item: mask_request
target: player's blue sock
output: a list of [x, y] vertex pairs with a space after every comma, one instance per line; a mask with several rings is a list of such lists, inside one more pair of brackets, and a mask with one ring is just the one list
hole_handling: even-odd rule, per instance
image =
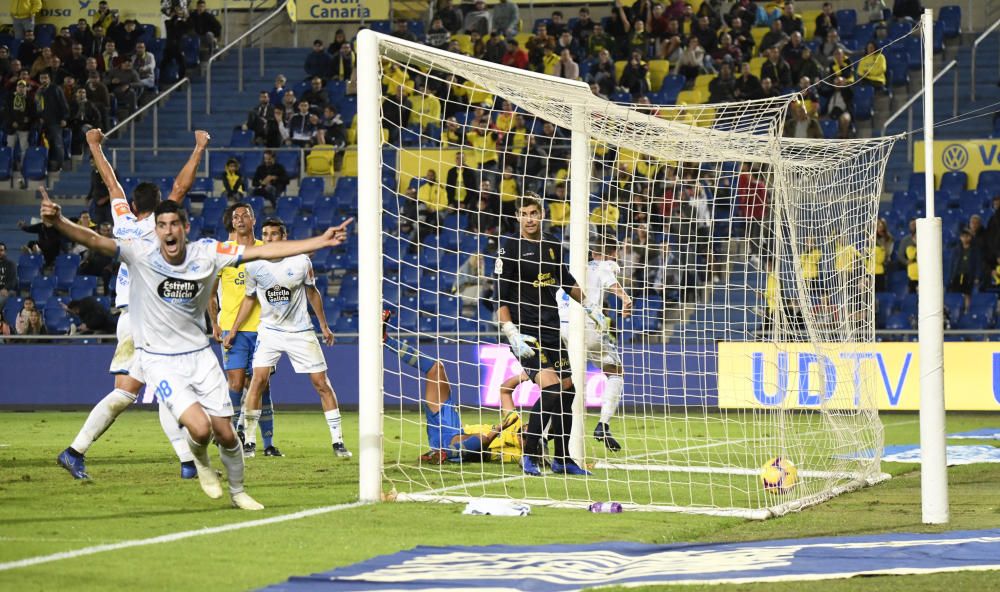
[[259, 422], [264, 448], [266, 449], [272, 446], [274, 424], [273, 417], [273, 406], [271, 398], [271, 394], [269, 386], [264, 391], [262, 397], [262, 405], [261, 414]]
[[242, 403], [242, 398], [243, 394], [242, 391], [235, 391], [230, 388], [229, 393], [233, 408], [232, 424], [235, 430], [239, 420]]
[[482, 451], [482, 441], [480, 436], [471, 436], [471, 437], [460, 442], [457, 446], [460, 452], [477, 453]]

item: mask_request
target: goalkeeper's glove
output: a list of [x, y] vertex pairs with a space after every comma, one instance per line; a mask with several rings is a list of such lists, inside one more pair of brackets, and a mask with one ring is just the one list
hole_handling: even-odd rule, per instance
[[590, 320], [596, 324], [598, 332], [607, 333], [610, 331], [610, 320], [603, 313], [600, 306], [591, 307], [587, 306], [585, 310]]
[[529, 336], [527, 337], [521, 334], [517, 326], [508, 321], [503, 324], [502, 329], [507, 338], [513, 353], [519, 359], [534, 357], [535, 352], [529, 344], [537, 344], [536, 340]]

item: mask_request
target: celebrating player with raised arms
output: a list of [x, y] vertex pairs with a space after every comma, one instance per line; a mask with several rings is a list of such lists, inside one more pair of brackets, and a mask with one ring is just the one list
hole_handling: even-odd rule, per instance
[[[94, 407], [72, 444], [61, 452], [57, 460], [75, 479], [88, 479], [84, 456], [92, 444], [109, 428], [119, 415], [135, 401], [145, 382], [138, 366], [131, 328], [129, 267], [122, 263], [117, 277], [115, 306], [121, 310], [117, 326], [118, 344], [109, 370], [115, 377], [115, 388]], [[154, 237], [153, 211], [160, 202], [160, 191], [157, 185], [150, 183], [139, 183], [133, 194], [133, 202], [130, 206], [110, 164], [102, 151], [104, 136], [100, 129], [92, 129], [85, 135], [95, 166], [109, 191], [114, 222], [113, 236], [118, 239], [148, 239]], [[195, 131], [195, 149], [178, 175], [168, 200], [182, 203], [195, 178], [196, 171], [210, 139], [208, 132]], [[186, 440], [175, 419], [164, 407], [160, 406], [161, 424], [181, 462], [181, 478], [193, 478], [196, 474], [195, 464]]]
[[548, 435], [554, 442], [552, 470], [557, 473], [584, 475], [590, 474], [569, 457], [569, 440], [572, 423], [571, 405], [575, 396], [569, 360], [560, 335], [557, 290], [562, 288], [575, 300], [583, 304], [597, 326], [603, 326], [605, 321], [601, 310], [587, 307], [583, 292], [564, 262], [561, 244], [553, 237], [542, 232], [543, 210], [540, 198], [529, 193], [518, 202], [519, 236], [505, 238], [499, 251], [495, 272], [498, 277], [498, 320], [513, 352], [528, 375], [541, 388], [541, 396], [532, 409], [524, 439], [523, 470], [530, 475], [540, 475], [543, 427], [549, 424]]
[[[333, 343], [333, 335], [327, 324], [320, 294], [316, 287], [311, 261], [306, 255], [300, 255], [266, 261], [259, 261], [246, 264], [245, 295], [236, 317], [235, 326], [241, 326], [256, 304], [260, 303], [260, 325], [258, 330], [256, 350], [253, 357], [253, 374], [246, 398], [246, 430], [248, 434], [254, 432], [261, 413], [261, 396], [269, 380], [270, 369], [277, 363], [283, 352], [288, 355], [296, 373], [309, 374], [312, 384], [320, 398], [331, 436], [333, 450], [336, 456], [349, 459], [353, 455], [344, 444], [341, 427], [341, 418], [336, 395], [327, 375], [327, 365], [308, 313], [307, 304], [311, 305], [316, 314], [327, 346]], [[286, 242], [287, 230], [282, 220], [274, 218], [264, 221], [262, 235], [265, 245], [279, 245]], [[232, 345], [235, 336], [231, 331], [222, 342], [227, 349]]]
[[224, 245], [212, 239], [187, 242], [188, 221], [186, 211], [174, 201], [160, 202], [154, 211], [155, 237], [147, 239], [110, 239], [75, 224], [62, 216], [60, 207], [43, 194], [41, 214], [44, 224], [53, 226], [63, 235], [84, 247], [109, 256], [117, 254], [128, 264], [131, 277], [130, 309], [133, 316], [132, 330], [140, 370], [160, 401], [186, 429], [186, 438], [194, 457], [201, 487], [210, 498], [217, 499], [223, 496], [220, 480], [210, 466], [207, 447], [214, 434], [228, 478], [229, 492], [234, 506], [248, 510], [260, 510], [264, 507], [246, 493], [243, 486], [244, 463], [242, 449], [230, 422], [233, 411], [224, 374], [206, 336], [205, 315], [215, 276], [221, 268], [260, 259], [279, 259], [338, 245], [347, 239], [345, 229], [349, 221], [309, 240], [276, 242], [259, 246]]

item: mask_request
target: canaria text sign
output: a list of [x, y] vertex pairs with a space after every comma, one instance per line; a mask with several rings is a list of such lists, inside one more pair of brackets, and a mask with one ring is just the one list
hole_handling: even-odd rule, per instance
[[343, 22], [377, 20], [385, 20], [389, 18], [389, 0], [295, 0], [295, 6], [296, 20], [303, 22]]
[[[849, 409], [861, 406], [862, 402], [873, 401], [879, 410], [916, 410], [920, 408], [918, 343], [826, 344], [819, 349], [808, 344], [720, 343], [718, 351], [719, 408], [816, 408]], [[945, 402], [947, 410], [1000, 411], [1000, 343], [944, 343]]]
[[[969, 178], [969, 187], [975, 187], [978, 182], [979, 174], [984, 171], [1000, 170], [1000, 140], [988, 139], [973, 139], [971, 140], [947, 140], [935, 141], [934, 146], [935, 172], [938, 176], [947, 172], [965, 172]], [[923, 146], [923, 141], [916, 141], [914, 147], [914, 171], [922, 173], [925, 169]]]

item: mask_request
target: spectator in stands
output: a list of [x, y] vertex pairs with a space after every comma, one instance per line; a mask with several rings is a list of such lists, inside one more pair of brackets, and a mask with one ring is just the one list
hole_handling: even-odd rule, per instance
[[257, 168], [252, 180], [254, 194], [266, 198], [274, 206], [279, 196], [284, 193], [289, 181], [288, 175], [284, 167], [276, 161], [275, 152], [271, 150], [264, 150], [263, 161]]
[[303, 148], [310, 147], [315, 145], [318, 126], [318, 115], [311, 112], [309, 103], [303, 100], [299, 102], [297, 111], [292, 117], [289, 123], [290, 137], [292, 145]]
[[886, 81], [887, 67], [886, 58], [873, 41], [869, 41], [865, 47], [865, 55], [860, 60], [857, 65], [857, 70], [859, 78], [866, 81], [877, 90], [886, 91]]
[[266, 122], [263, 134], [264, 141], [264, 145], [269, 148], [276, 148], [290, 145], [290, 130], [286, 121], [284, 106], [273, 107], [272, 114], [272, 118]]
[[96, 168], [92, 167], [90, 175], [90, 185], [87, 196], [88, 206], [88, 211], [92, 220], [99, 224], [113, 221], [110, 202], [110, 193], [99, 172]]
[[531, 65], [534, 70], [540, 72], [544, 71], [544, 63], [545, 50], [547, 49], [551, 52], [555, 50], [556, 39], [548, 34], [547, 26], [543, 23], [537, 24], [535, 35], [527, 42], [526, 47]]
[[778, 20], [782, 29], [787, 35], [791, 36], [793, 32], [797, 32], [804, 36], [804, 25], [801, 16], [796, 13], [795, 6], [791, 0], [786, 0], [784, 7], [782, 16]]
[[470, 209], [469, 224], [468, 229], [473, 232], [496, 236], [499, 228], [500, 202], [489, 178], [483, 178], [480, 183], [478, 192], [474, 192], [470, 201], [473, 202], [474, 207]]
[[808, 77], [813, 82], [821, 80], [825, 77], [825, 69], [814, 56], [812, 49], [808, 46], [804, 46], [801, 53], [801, 60], [799, 61], [798, 68], [792, 68], [792, 80], [800, 80], [804, 77]]
[[6, 145], [13, 150], [16, 143], [19, 143], [23, 155], [29, 145], [29, 133], [36, 124], [35, 103], [28, 94], [29, 87], [27, 82], [22, 80], [17, 82], [14, 92], [7, 95], [4, 100], [5, 106], [3, 116], [3, 130], [6, 136]]
[[698, 18], [691, 26], [691, 36], [696, 36], [699, 40], [699, 44], [704, 48], [707, 53], [713, 52], [717, 47], [719, 33], [716, 26], [712, 24], [710, 18], [706, 15]]
[[109, 36], [113, 38], [116, 44], [116, 48], [123, 58], [127, 58], [134, 53], [136, 45], [143, 33], [134, 19], [127, 19], [122, 26], [109, 30]]
[[843, 112], [851, 113], [853, 110], [853, 92], [848, 82], [843, 77], [837, 76], [832, 83], [825, 83], [820, 86], [820, 94], [828, 97], [826, 105], [826, 114], [832, 119], [837, 119]]
[[[110, 281], [117, 275], [117, 265], [114, 257], [108, 256], [101, 253], [94, 249], [90, 249], [83, 255], [78, 274], [100, 277], [104, 291], [108, 294]], [[113, 239], [113, 226], [111, 222], [104, 222], [98, 225], [98, 231], [100, 235]]]
[[16, 318], [15, 327], [17, 335], [44, 335], [45, 331], [44, 324], [42, 319], [41, 312], [37, 307], [33, 298], [29, 297], [24, 299], [22, 309]]
[[432, 20], [430, 26], [426, 32], [425, 37], [425, 44], [440, 50], [446, 50], [450, 41], [451, 33], [444, 26], [442, 20], [439, 16], [435, 16]]
[[836, 139], [852, 139], [857, 137], [857, 130], [854, 124], [852, 115], [848, 112], [843, 112], [837, 120], [838, 124]]
[[788, 63], [792, 73], [791, 80], [799, 80], [794, 75], [795, 71], [801, 66], [803, 52], [806, 48], [802, 40], [802, 35], [798, 32], [793, 32], [790, 37], [788, 43], [785, 44], [781, 50], [781, 57]]
[[86, 57], [83, 53], [83, 47], [79, 42], [74, 42], [71, 47], [69, 59], [64, 60], [64, 66], [68, 73], [74, 77], [77, 81], [81, 83], [85, 82], [87, 78], [86, 67]]
[[33, 31], [35, 25], [34, 19], [37, 14], [42, 8], [42, 4], [41, 0], [11, 0], [10, 15], [12, 20], [14, 39], [24, 39], [27, 31]]
[[328, 92], [324, 87], [322, 79], [318, 77], [314, 77], [311, 81], [309, 89], [301, 96], [302, 101], [307, 102], [311, 108], [318, 113], [330, 103], [330, 97]]
[[901, 239], [896, 252], [897, 261], [902, 269], [906, 269], [909, 257], [908, 250], [911, 248], [916, 249], [916, 234], [917, 228], [915, 219], [910, 219], [908, 225], [909, 233]]
[[464, 18], [461, 9], [452, 5], [452, 0], [437, 0], [435, 10], [433, 16], [441, 19], [442, 23], [447, 30], [453, 34], [461, 31], [464, 23]]
[[710, 95], [709, 102], [713, 103], [728, 102], [736, 100], [736, 81], [733, 77], [731, 67], [729, 63], [723, 63], [720, 67], [720, 74], [710, 82], [708, 88]]
[[951, 266], [948, 276], [948, 291], [955, 292], [963, 294], [965, 308], [968, 309], [970, 304], [972, 291], [977, 287], [982, 276], [982, 255], [973, 248], [973, 237], [968, 228], [964, 228], [959, 235], [960, 243], [954, 247], [951, 257]]
[[834, 53], [829, 66], [830, 70], [830, 76], [843, 78], [847, 83], [854, 83], [854, 71], [853, 66], [849, 59], [846, 51], [838, 49]]
[[117, 68], [110, 71], [106, 76], [109, 88], [117, 102], [117, 116], [119, 120], [123, 119], [134, 113], [137, 108], [138, 93], [143, 89], [138, 73], [133, 69], [131, 60], [125, 59], [120, 62]]
[[782, 94], [779, 88], [775, 86], [774, 81], [770, 78], [763, 78], [761, 81], [761, 98], [767, 99], [776, 97]]
[[785, 123], [784, 132], [785, 137], [799, 138], [818, 139], [824, 137], [818, 120], [814, 117], [810, 116], [804, 104], [799, 102], [795, 102], [790, 105], [791, 117], [787, 118]]
[[574, 60], [571, 50], [567, 48], [562, 50], [555, 74], [560, 77], [572, 80], [579, 80], [580, 69], [579, 66]]
[[867, 15], [869, 23], [876, 23], [883, 22], [885, 18], [885, 11], [888, 9], [884, 0], [864, 0], [862, 12]]
[[626, 46], [627, 51], [631, 52], [638, 51], [643, 56], [647, 56], [650, 44], [650, 40], [645, 28], [645, 23], [641, 20], [637, 20], [628, 35]]
[[772, 48], [767, 51], [767, 61], [762, 65], [761, 72], [761, 80], [770, 79], [775, 87], [779, 89], [790, 87], [792, 85], [791, 70], [790, 66], [781, 56], [777, 48]]
[[258, 145], [266, 145], [266, 139], [268, 122], [273, 120], [274, 107], [272, 106], [269, 93], [263, 90], [258, 94], [258, 104], [248, 113], [246, 121], [243, 125], [241, 129], [252, 131], [254, 135], [254, 143]]
[[333, 40], [328, 47], [328, 53], [334, 55], [339, 52], [343, 43], [351, 44], [351, 41], [347, 37], [343, 29], [339, 28], [335, 30], [335, 31]]
[[820, 47], [817, 58], [827, 66], [831, 64], [834, 58], [834, 54], [839, 50], [846, 52], [847, 48], [841, 43], [838, 31], [836, 29], [828, 31], [826, 39]]
[[893, 15], [898, 19], [910, 19], [915, 21], [919, 19], [923, 12], [923, 8], [921, 4], [920, 0], [895, 0], [893, 8]]
[[716, 70], [720, 69], [722, 64], [729, 64], [731, 73], [734, 67], [741, 63], [743, 58], [742, 51], [739, 46], [732, 43], [732, 36], [728, 33], [722, 33], [718, 44], [716, 48], [712, 53], [712, 58], [714, 66]]
[[93, 27], [101, 26], [103, 30], [107, 31], [111, 27], [118, 22], [118, 10], [113, 11], [109, 9], [108, 2], [101, 0], [98, 5], [97, 11], [93, 14], [92, 21]]
[[319, 78], [324, 79], [330, 77], [332, 62], [332, 57], [325, 50], [324, 43], [318, 39], [313, 41], [313, 49], [307, 56], [305, 60], [304, 69], [308, 78]]
[[727, 31], [731, 36], [734, 44], [739, 47], [743, 55], [748, 58], [754, 55], [754, 48], [755, 42], [749, 28], [744, 26], [744, 21], [738, 17], [731, 20]]
[[819, 102], [819, 94], [817, 89], [813, 84], [811, 79], [807, 76], [802, 76], [799, 80], [798, 91], [802, 96], [804, 101], [806, 102], [807, 108], [812, 115], [818, 112]]
[[225, 169], [221, 176], [223, 190], [222, 194], [229, 200], [241, 201], [246, 196], [246, 190], [244, 178], [241, 169], [241, 164], [239, 160], [235, 158], [229, 158], [226, 163]]
[[7, 45], [0, 45], [0, 81], [6, 82], [7, 80], [13, 73], [11, 66], [11, 60], [9, 48]]
[[390, 143], [395, 143], [399, 140], [400, 134], [400, 130], [408, 126], [411, 112], [411, 105], [406, 95], [406, 87], [399, 85], [395, 96], [385, 96], [382, 107], [383, 119], [383, 127], [388, 130]]
[[606, 33], [600, 23], [595, 23], [591, 34], [588, 38], [586, 44], [586, 55], [592, 58], [596, 58], [600, 55], [601, 51], [606, 50], [609, 54], [614, 55], [617, 51], [618, 44], [613, 37]]
[[85, 88], [78, 88], [70, 107], [68, 126], [72, 130], [71, 155], [81, 155], [86, 133], [91, 129], [100, 128], [102, 120], [100, 111], [87, 100], [87, 92]]
[[741, 65], [741, 75], [736, 81], [734, 89], [734, 95], [737, 100], [749, 100], [761, 98], [763, 96], [760, 79], [752, 74], [749, 62], [743, 62]]
[[474, 253], [465, 260], [458, 270], [458, 278], [455, 285], [454, 290], [462, 301], [463, 307], [478, 309], [480, 300], [494, 280], [485, 268], [484, 259], [480, 253]]
[[564, 31], [559, 37], [556, 42], [555, 53], [561, 55], [563, 49], [569, 49], [574, 60], [575, 61], [583, 58], [583, 51], [580, 45], [574, 37], [568, 31]]
[[283, 75], [280, 74], [276, 76], [274, 86], [269, 93], [269, 100], [274, 107], [282, 106], [282, 102], [284, 95], [289, 89], [287, 89], [287, 78]]
[[155, 70], [156, 66], [155, 57], [152, 53], [147, 51], [146, 46], [144, 42], [138, 42], [135, 47], [135, 53], [132, 59], [133, 69], [137, 74], [139, 79], [139, 86], [137, 90], [140, 98], [149, 93], [154, 93], [156, 89]]
[[1000, 256], [1000, 196], [993, 196], [991, 203], [991, 213], [987, 222], [984, 234], [984, 251], [991, 264], [996, 257]]
[[696, 77], [700, 74], [704, 73], [705, 51], [701, 46], [697, 37], [692, 36], [688, 38], [686, 48], [682, 51], [679, 59], [677, 62], [677, 68], [676, 72], [685, 77], [692, 86]]
[[116, 47], [116, 43], [111, 40], [106, 40], [103, 51], [97, 56], [98, 68], [103, 72], [109, 72], [117, 65], [119, 56]]
[[492, 63], [500, 63], [506, 51], [506, 39], [499, 33], [493, 33], [486, 42], [485, 47], [484, 55], [483, 59]]
[[71, 55], [74, 40], [70, 32], [69, 28], [64, 26], [59, 29], [59, 33], [50, 46], [54, 54], [58, 56], [64, 63], [68, 61]]
[[0, 307], [0, 343], [4, 343], [3, 337], [12, 335], [16, 333], [14, 329], [5, 317], [3, 311], [2, 307]]
[[449, 203], [455, 204], [471, 209], [474, 204], [469, 202], [471, 195], [475, 193], [479, 185], [474, 169], [465, 165], [464, 155], [461, 150], [455, 153], [455, 165], [449, 169], [446, 175], [445, 189]]
[[37, 79], [39, 73], [48, 70], [51, 64], [52, 51], [50, 47], [42, 47], [34, 60], [30, 66], [30, 73], [32, 78]]
[[826, 39], [827, 33], [831, 30], [837, 30], [839, 25], [833, 6], [831, 2], [824, 2], [822, 6], [820, 14], [816, 16], [815, 23], [815, 39], [822, 40]]
[[51, 80], [48, 72], [42, 72], [39, 76], [40, 85], [35, 95], [35, 111], [38, 118], [37, 124], [40, 132], [44, 134], [49, 144], [49, 169], [53, 171], [61, 170], [64, 158], [62, 136], [62, 129], [66, 127], [69, 113], [68, 105], [62, 92], [59, 88], [51, 84]]
[[190, 30], [199, 37], [203, 52], [214, 53], [218, 47], [218, 39], [222, 36], [221, 25], [215, 15], [208, 11], [204, 0], [199, 0], [196, 5], [196, 10], [188, 17], [188, 25]]
[[346, 42], [341, 44], [338, 52], [333, 56], [330, 68], [330, 78], [334, 80], [342, 80], [346, 81], [351, 79], [356, 63], [356, 58], [350, 44]]
[[90, 41], [89, 45], [84, 45], [84, 51], [85, 55], [95, 58], [99, 58], [104, 49], [107, 39], [103, 27], [98, 25], [92, 28], [93, 33], [90, 37]]
[[788, 41], [789, 36], [782, 28], [780, 21], [776, 21], [771, 23], [769, 32], [765, 34], [761, 40], [760, 45], [758, 49], [761, 55], [766, 56], [771, 48], [776, 48], [780, 50]]
[[519, 47], [518, 42], [514, 39], [508, 39], [506, 42], [506, 52], [501, 59], [501, 64], [522, 69], [527, 69], [530, 61], [528, 53], [523, 49]]
[[110, 94], [107, 88], [101, 80], [100, 74], [96, 71], [88, 72], [88, 78], [84, 88], [86, 89], [88, 101], [97, 107], [102, 117], [102, 129], [110, 129]]
[[610, 96], [614, 91], [617, 84], [615, 77], [615, 66], [608, 49], [602, 49], [598, 55], [597, 62], [592, 64], [586, 79], [589, 82], [598, 86], [600, 93], [606, 96]]
[[81, 323], [75, 332], [83, 334], [115, 334], [116, 322], [106, 308], [99, 303], [92, 295], [81, 299], [72, 301], [63, 306], [67, 312], [79, 318]]
[[93, 47], [94, 33], [85, 18], [78, 18], [76, 30], [72, 34], [75, 41], [81, 44], [84, 49], [84, 56], [90, 56], [88, 50]]
[[338, 156], [342, 158], [342, 152], [346, 145], [346, 135], [344, 122], [341, 116], [333, 105], [326, 105], [323, 110], [323, 115], [320, 119], [318, 133], [319, 143], [332, 146], [338, 152]]
[[281, 104], [280, 104], [283, 109], [284, 116], [286, 124], [290, 122], [291, 118], [297, 111], [297, 106], [299, 101], [295, 93], [292, 89], [287, 89], [285, 93], [282, 95]]
[[492, 21], [493, 16], [490, 10], [487, 8], [484, 0], [475, 0], [471, 9], [466, 12], [463, 22], [463, 30], [468, 33], [477, 32], [483, 36], [491, 33], [494, 29]]
[[190, 31], [190, 26], [186, 17], [184, 5], [180, 4], [175, 4], [170, 18], [165, 21], [166, 39], [160, 66], [161, 74], [161, 79], [168, 70], [168, 66], [175, 65], [177, 69], [177, 76], [183, 79], [186, 75], [187, 60], [183, 52], [183, 41]]
[[[492, 31], [496, 32], [504, 36], [513, 36], [518, 33], [520, 18], [519, 9], [516, 2], [508, 0], [501, 0], [491, 8], [492, 18]], [[589, 19], [589, 10], [587, 13]]]
[[16, 296], [18, 287], [17, 269], [15, 263], [7, 257], [7, 248], [5, 243], [0, 242], [0, 309], [2, 309], [8, 297], [12, 295]]
[[35, 61], [41, 51], [41, 47], [36, 44], [35, 39], [35, 34], [32, 28], [24, 32], [24, 36], [18, 49], [17, 58], [24, 66], [29, 68]]

